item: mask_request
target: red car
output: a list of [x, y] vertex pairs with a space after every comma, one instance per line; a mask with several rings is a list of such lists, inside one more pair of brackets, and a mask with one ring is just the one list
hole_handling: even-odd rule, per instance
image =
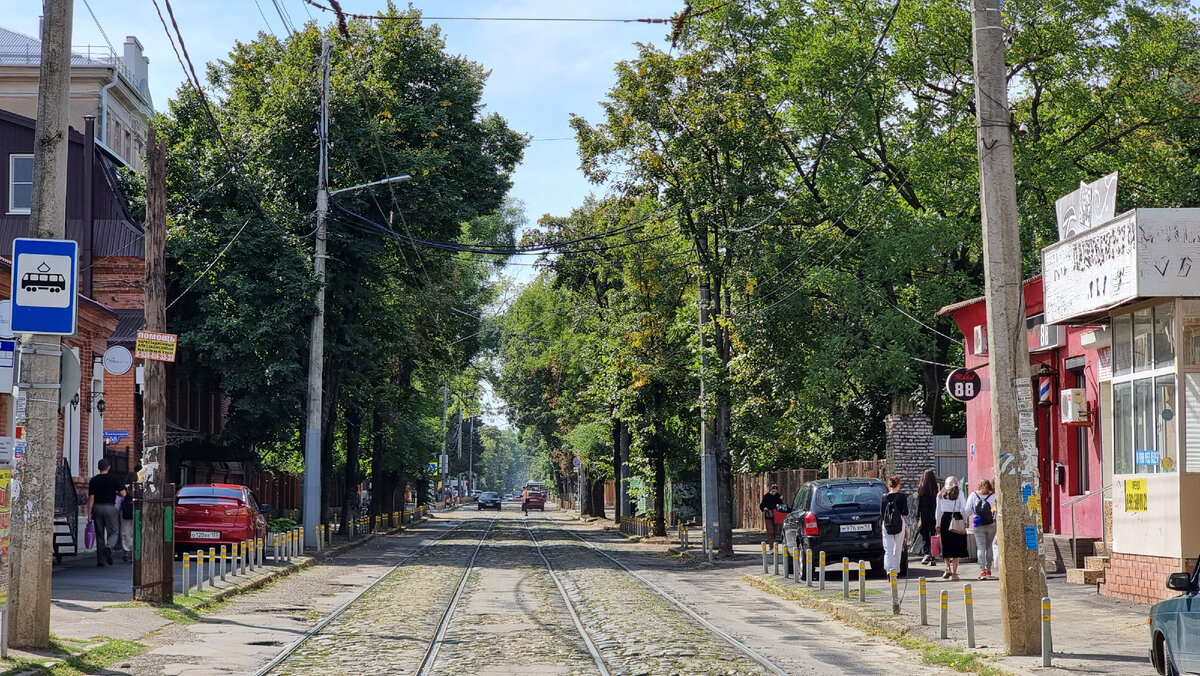
[[243, 541], [267, 537], [267, 524], [264, 513], [271, 511], [269, 506], [260, 507], [252, 492], [245, 486], [233, 484], [214, 484], [187, 484], [179, 489], [176, 499], [174, 533], [176, 552], [189, 552], [212, 547], [219, 549], [222, 544], [231, 545]]
[[542, 493], [534, 491], [526, 494], [523, 500], [523, 505], [522, 509], [526, 512], [532, 509], [536, 509], [540, 511], [544, 511], [545, 497]]

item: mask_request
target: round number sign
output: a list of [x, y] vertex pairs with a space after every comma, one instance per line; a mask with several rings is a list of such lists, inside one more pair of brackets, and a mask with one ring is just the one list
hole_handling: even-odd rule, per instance
[[981, 380], [978, 374], [973, 370], [964, 368], [958, 368], [951, 372], [947, 378], [946, 387], [951, 398], [963, 402], [972, 401], [981, 391]]

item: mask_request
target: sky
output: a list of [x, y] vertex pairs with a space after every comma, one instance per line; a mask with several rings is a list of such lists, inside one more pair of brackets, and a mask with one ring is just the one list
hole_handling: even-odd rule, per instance
[[[512, 196], [524, 202], [531, 224], [544, 214], [567, 215], [589, 192], [601, 190], [584, 180], [568, 121], [572, 112], [596, 121], [601, 116], [599, 102], [614, 82], [613, 67], [618, 61], [636, 56], [635, 42], [651, 42], [665, 47], [669, 24], [429, 20], [442, 26], [448, 52], [466, 56], [492, 71], [484, 93], [485, 111], [500, 113], [514, 130], [534, 137], [515, 175]], [[286, 35], [280, 14], [298, 26], [314, 18], [324, 25], [333, 22], [333, 16], [299, 0], [172, 0], [172, 6], [193, 63], [201, 74], [204, 63], [226, 56], [235, 41], [252, 41], [261, 32]], [[151, 0], [74, 0], [73, 45], [105, 45], [98, 23], [119, 54], [127, 35], [137, 36], [150, 60], [149, 85], [156, 110], [163, 111], [185, 78]], [[669, 18], [683, 7], [684, 0], [573, 0], [567, 2], [544, 0], [424, 0], [411, 3], [429, 17]], [[37, 36], [41, 3], [37, 0], [0, 0], [0, 26]], [[372, 13], [386, 6], [386, 0], [340, 0], [346, 12]], [[157, 0], [166, 15], [164, 0]]]

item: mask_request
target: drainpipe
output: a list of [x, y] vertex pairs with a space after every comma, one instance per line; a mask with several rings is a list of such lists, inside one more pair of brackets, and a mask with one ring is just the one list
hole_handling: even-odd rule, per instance
[[84, 296], [93, 297], [93, 274], [92, 270], [93, 256], [94, 224], [93, 206], [94, 200], [94, 180], [93, 176], [95, 157], [95, 115], [84, 115], [85, 125], [82, 176], [83, 181], [81, 227], [82, 231], [81, 242], [83, 267], [82, 272], [82, 284]]
[[108, 98], [108, 90], [117, 84], [119, 75], [115, 66], [112, 72], [112, 78], [111, 82], [103, 86], [100, 91], [101, 99], [101, 132], [100, 137], [102, 142], [111, 149], [113, 149], [107, 134], [108, 128], [107, 120]]

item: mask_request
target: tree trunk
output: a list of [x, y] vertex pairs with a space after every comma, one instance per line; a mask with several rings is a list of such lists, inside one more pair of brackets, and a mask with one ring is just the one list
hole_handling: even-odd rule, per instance
[[617, 497], [614, 510], [613, 518], [615, 523], [619, 525], [622, 511], [620, 507], [621, 482], [620, 469], [623, 465], [622, 452], [622, 443], [625, 423], [618, 418], [614, 418], [612, 429], [613, 457], [614, 477], [614, 491]]
[[654, 435], [654, 494], [653, 501], [654, 523], [654, 536], [666, 536], [665, 509], [666, 476], [665, 459], [667, 446], [665, 438], [657, 432]]
[[384, 431], [386, 404], [381, 401], [376, 403], [373, 413], [371, 438], [372, 446], [371, 475], [371, 515], [376, 516], [384, 513], [384, 495], [394, 489], [385, 479], [384, 464]]
[[349, 536], [351, 520], [358, 516], [358, 496], [357, 489], [358, 483], [359, 447], [361, 435], [361, 410], [356, 403], [351, 403], [346, 409], [346, 457], [344, 477], [345, 494], [343, 500], [343, 506], [340, 525], [340, 532], [345, 536]]
[[585, 466], [581, 472], [584, 480], [583, 489], [583, 496], [586, 506], [586, 514], [593, 517], [606, 518], [604, 500], [604, 480], [602, 476], [587, 470]]

